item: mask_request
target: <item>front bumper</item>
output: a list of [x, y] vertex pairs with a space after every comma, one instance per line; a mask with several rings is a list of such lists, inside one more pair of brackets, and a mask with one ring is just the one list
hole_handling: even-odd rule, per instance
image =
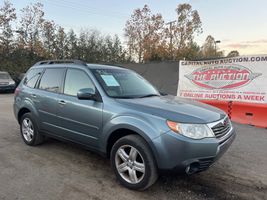
[[153, 141], [156, 151], [156, 158], [159, 170], [162, 171], [166, 171], [185, 172], [190, 174], [206, 170], [225, 153], [232, 143], [236, 136], [234, 129], [232, 128], [224, 137], [220, 139], [212, 138], [208, 138], [197, 140], [191, 139], [170, 131], [155, 139]]
[[14, 85], [0, 85], [0, 91], [10, 91], [15, 89], [17, 87]]

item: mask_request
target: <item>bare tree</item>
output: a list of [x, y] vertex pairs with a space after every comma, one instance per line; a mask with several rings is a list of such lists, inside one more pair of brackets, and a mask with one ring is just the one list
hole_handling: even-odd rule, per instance
[[15, 19], [16, 21], [16, 16], [15, 9], [12, 4], [8, 1], [4, 1], [4, 3], [2, 7], [0, 9], [0, 42], [2, 49], [2, 55], [8, 56], [10, 52], [13, 39], [13, 33], [11, 24]]
[[40, 37], [43, 25], [44, 20], [43, 16], [44, 18], [43, 4], [39, 3], [34, 3], [36, 4], [31, 4], [21, 10], [22, 16], [21, 15], [20, 25], [19, 29], [21, 33], [20, 37], [21, 41], [24, 45], [25, 46], [29, 48], [32, 53], [34, 52], [38, 52], [39, 51], [40, 43]]
[[133, 54], [137, 56], [139, 62], [142, 62], [144, 60], [149, 60], [155, 50], [160, 43], [162, 36], [164, 22], [161, 14], [153, 14], [146, 4], [142, 9], [136, 9], [131, 16], [131, 18], [126, 22], [126, 26], [124, 30], [125, 32], [125, 36], [127, 40], [127, 45], [131, 54]]
[[193, 10], [191, 5], [186, 3], [184, 4], [180, 4], [178, 5], [176, 10], [177, 16], [177, 23], [173, 26], [171, 27], [170, 32], [172, 32], [168, 34], [173, 34], [173, 41], [175, 45], [176, 51], [176, 55], [179, 59], [179, 54], [183, 54], [182, 53], [186, 48], [186, 47], [191, 45], [194, 39], [195, 35], [202, 33], [202, 23], [199, 15], [197, 10]]

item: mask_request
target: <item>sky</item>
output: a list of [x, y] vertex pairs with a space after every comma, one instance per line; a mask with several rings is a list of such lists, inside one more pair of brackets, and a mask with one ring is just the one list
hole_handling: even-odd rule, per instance
[[[218, 46], [220, 50], [224, 50], [226, 54], [232, 50], [238, 50], [241, 55], [258, 54], [267, 54], [267, 0], [176, 0], [39, 0], [44, 6], [45, 18], [49, 20], [53, 20], [58, 24], [62, 26], [67, 30], [71, 28], [75, 30], [78, 34], [82, 28], [96, 29], [105, 34], [116, 34], [124, 41], [123, 30], [126, 22], [130, 17], [134, 9], [141, 8], [147, 3], [153, 13], [161, 13], [166, 22], [177, 19], [175, 11], [178, 4], [183, 3], [190, 3], [193, 9], [198, 10], [202, 23], [203, 33], [195, 38], [196, 42], [201, 46], [208, 35], [212, 35], [217, 40], [222, 41]], [[13, 4], [17, 11], [31, 3], [38, 2], [35, 0], [10, 0]]]

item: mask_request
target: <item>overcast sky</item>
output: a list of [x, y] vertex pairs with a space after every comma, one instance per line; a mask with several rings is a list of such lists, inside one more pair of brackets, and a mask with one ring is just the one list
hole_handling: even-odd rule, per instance
[[[196, 40], [200, 46], [209, 34], [213, 36], [217, 40], [221, 40], [220, 49], [227, 52], [231, 50], [237, 50], [242, 54], [267, 54], [267, 0], [185, 0], [181, 1], [173, 0], [40, 0], [39, 2], [44, 3], [45, 17], [47, 19], [53, 20], [58, 24], [67, 29], [73, 28], [77, 33], [82, 28], [92, 28], [97, 29], [107, 34], [118, 34], [123, 40], [123, 29], [126, 21], [130, 16], [134, 9], [141, 8], [146, 4], [150, 7], [153, 13], [161, 13], [166, 22], [176, 19], [175, 9], [179, 3], [190, 3], [194, 9], [198, 10], [203, 24], [203, 34], [197, 37]], [[17, 10], [19, 10], [35, 0], [11, 0]]]

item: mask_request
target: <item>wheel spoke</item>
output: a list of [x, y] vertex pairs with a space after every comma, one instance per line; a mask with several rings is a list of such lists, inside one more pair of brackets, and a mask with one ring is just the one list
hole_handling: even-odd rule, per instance
[[22, 127], [22, 132], [24, 135], [27, 134], [27, 128]]
[[26, 120], [23, 120], [23, 124], [25, 128], [27, 128], [29, 124], [28, 124]]
[[129, 158], [133, 161], [135, 161], [138, 153], [136, 149], [133, 147], [132, 146], [129, 154]]
[[29, 129], [28, 132], [30, 136], [33, 136], [34, 132], [32, 129]]
[[128, 167], [126, 162], [123, 163], [118, 166], [118, 170], [121, 174], [122, 173], [128, 170]]
[[133, 183], [137, 183], [138, 181], [136, 173], [137, 172], [133, 169], [129, 169], [129, 173], [130, 179], [132, 182]]
[[118, 150], [118, 154], [121, 159], [125, 162], [129, 159], [129, 157], [125, 151], [124, 152], [124, 148], [123, 150], [122, 148]]
[[134, 168], [135, 170], [140, 172], [145, 173], [145, 165], [142, 163], [136, 162], [135, 160], [134, 164]]
[[29, 119], [28, 123], [28, 127], [31, 128], [32, 127], [32, 123]]

